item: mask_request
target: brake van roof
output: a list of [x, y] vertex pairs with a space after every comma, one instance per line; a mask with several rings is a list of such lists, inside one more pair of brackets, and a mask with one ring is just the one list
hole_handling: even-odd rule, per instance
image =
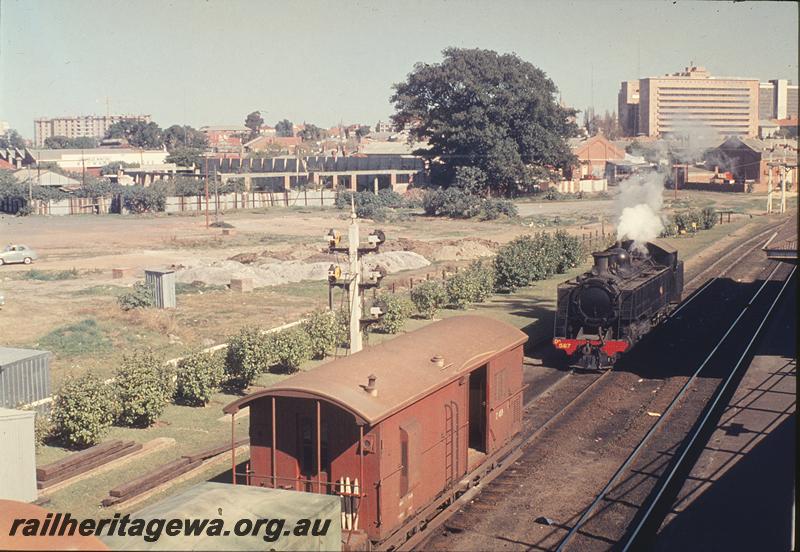
[[[358, 422], [374, 425], [392, 414], [417, 401], [498, 355], [525, 343], [528, 337], [517, 328], [501, 321], [481, 316], [465, 315], [446, 319], [371, 347], [353, 355], [332, 361], [307, 372], [302, 372], [274, 385], [236, 400], [225, 407], [224, 412], [231, 414], [260, 398], [277, 396], [319, 399], [335, 404], [353, 414]], [[373, 396], [363, 389], [372, 374], [376, 377], [377, 396]], [[430, 359], [436, 356], [443, 357], [444, 366], [440, 367]]]

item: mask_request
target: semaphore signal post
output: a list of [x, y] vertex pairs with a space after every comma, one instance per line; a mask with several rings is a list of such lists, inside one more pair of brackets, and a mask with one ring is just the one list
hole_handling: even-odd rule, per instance
[[360, 246], [360, 233], [358, 220], [352, 197], [350, 221], [348, 232], [348, 243], [347, 247], [340, 245], [341, 235], [332, 228], [326, 236], [329, 246], [329, 252], [336, 253], [347, 253], [349, 262], [348, 273], [342, 275], [341, 268], [337, 265], [331, 265], [328, 272], [329, 294], [333, 287], [347, 288], [348, 297], [350, 348], [350, 354], [358, 352], [363, 349], [362, 336], [362, 329], [364, 325], [377, 321], [381, 313], [373, 308], [372, 317], [368, 319], [362, 319], [363, 303], [362, 295], [364, 289], [378, 287], [386, 272], [380, 269], [366, 270], [362, 260], [363, 255], [378, 252], [381, 244], [385, 242], [385, 236], [382, 230], [375, 230], [368, 235], [368, 242], [366, 246]]

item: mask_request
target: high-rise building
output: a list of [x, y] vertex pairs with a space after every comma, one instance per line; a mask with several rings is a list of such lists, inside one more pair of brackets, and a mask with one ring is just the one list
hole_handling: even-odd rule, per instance
[[623, 131], [629, 136], [662, 136], [689, 132], [696, 134], [755, 137], [758, 131], [759, 107], [759, 79], [712, 77], [704, 67], [691, 66], [680, 72], [663, 76], [638, 79], [638, 95], [633, 93], [635, 80], [623, 82], [619, 94], [621, 121], [623, 112], [628, 114], [638, 109], [636, 125], [623, 123]]
[[51, 118], [39, 118], [34, 121], [34, 143], [36, 147], [43, 147], [45, 139], [54, 136], [63, 136], [68, 138], [91, 137], [99, 139], [103, 138], [109, 127], [115, 123], [124, 120], [150, 122], [150, 115], [89, 115], [85, 116], [71, 116]]
[[759, 120], [779, 119], [798, 118], [798, 85], [792, 85], [791, 82], [785, 79], [775, 79], [767, 82], [760, 83], [759, 88]]
[[618, 96], [618, 120], [624, 136], [637, 136], [639, 132], [638, 118], [639, 118], [639, 80], [633, 80], [631, 81], [623, 81]]

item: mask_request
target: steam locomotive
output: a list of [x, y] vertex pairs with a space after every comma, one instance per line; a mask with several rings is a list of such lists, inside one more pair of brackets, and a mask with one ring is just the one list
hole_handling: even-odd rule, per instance
[[557, 308], [553, 344], [569, 356], [572, 365], [586, 369], [610, 368], [621, 354], [628, 350], [640, 339], [667, 316], [673, 305], [680, 301], [683, 288], [683, 261], [678, 260], [677, 251], [667, 244], [650, 242], [637, 246], [630, 240], [619, 242], [605, 250], [593, 253], [594, 264], [591, 270], [559, 285], [557, 293]]

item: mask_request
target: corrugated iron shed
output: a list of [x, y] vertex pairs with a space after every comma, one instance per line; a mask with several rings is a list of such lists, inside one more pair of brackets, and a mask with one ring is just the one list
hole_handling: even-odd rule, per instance
[[24, 502], [31, 502], [37, 499], [34, 427], [35, 412], [0, 408], [0, 499], [18, 500]]
[[50, 355], [49, 351], [17, 348], [0, 347], [0, 407], [14, 408], [38, 401], [50, 395], [49, 361]]
[[176, 282], [175, 274], [174, 270], [152, 269], [145, 269], [145, 281], [152, 291], [155, 305], [158, 308], [176, 308], [176, 292], [175, 288]]
[[[527, 336], [518, 329], [504, 322], [482, 316], [466, 315], [446, 319], [349, 356], [326, 363], [310, 371], [297, 374], [277, 384], [239, 399], [225, 407], [225, 413], [234, 413], [254, 400], [266, 396], [288, 396], [318, 398], [331, 402], [350, 412], [359, 420], [372, 426], [387, 417], [458, 378], [465, 372], [480, 365], [490, 358], [525, 343]], [[370, 376], [375, 376], [376, 396], [364, 390]], [[431, 360], [437, 356], [443, 358], [443, 366], [438, 366]]]

